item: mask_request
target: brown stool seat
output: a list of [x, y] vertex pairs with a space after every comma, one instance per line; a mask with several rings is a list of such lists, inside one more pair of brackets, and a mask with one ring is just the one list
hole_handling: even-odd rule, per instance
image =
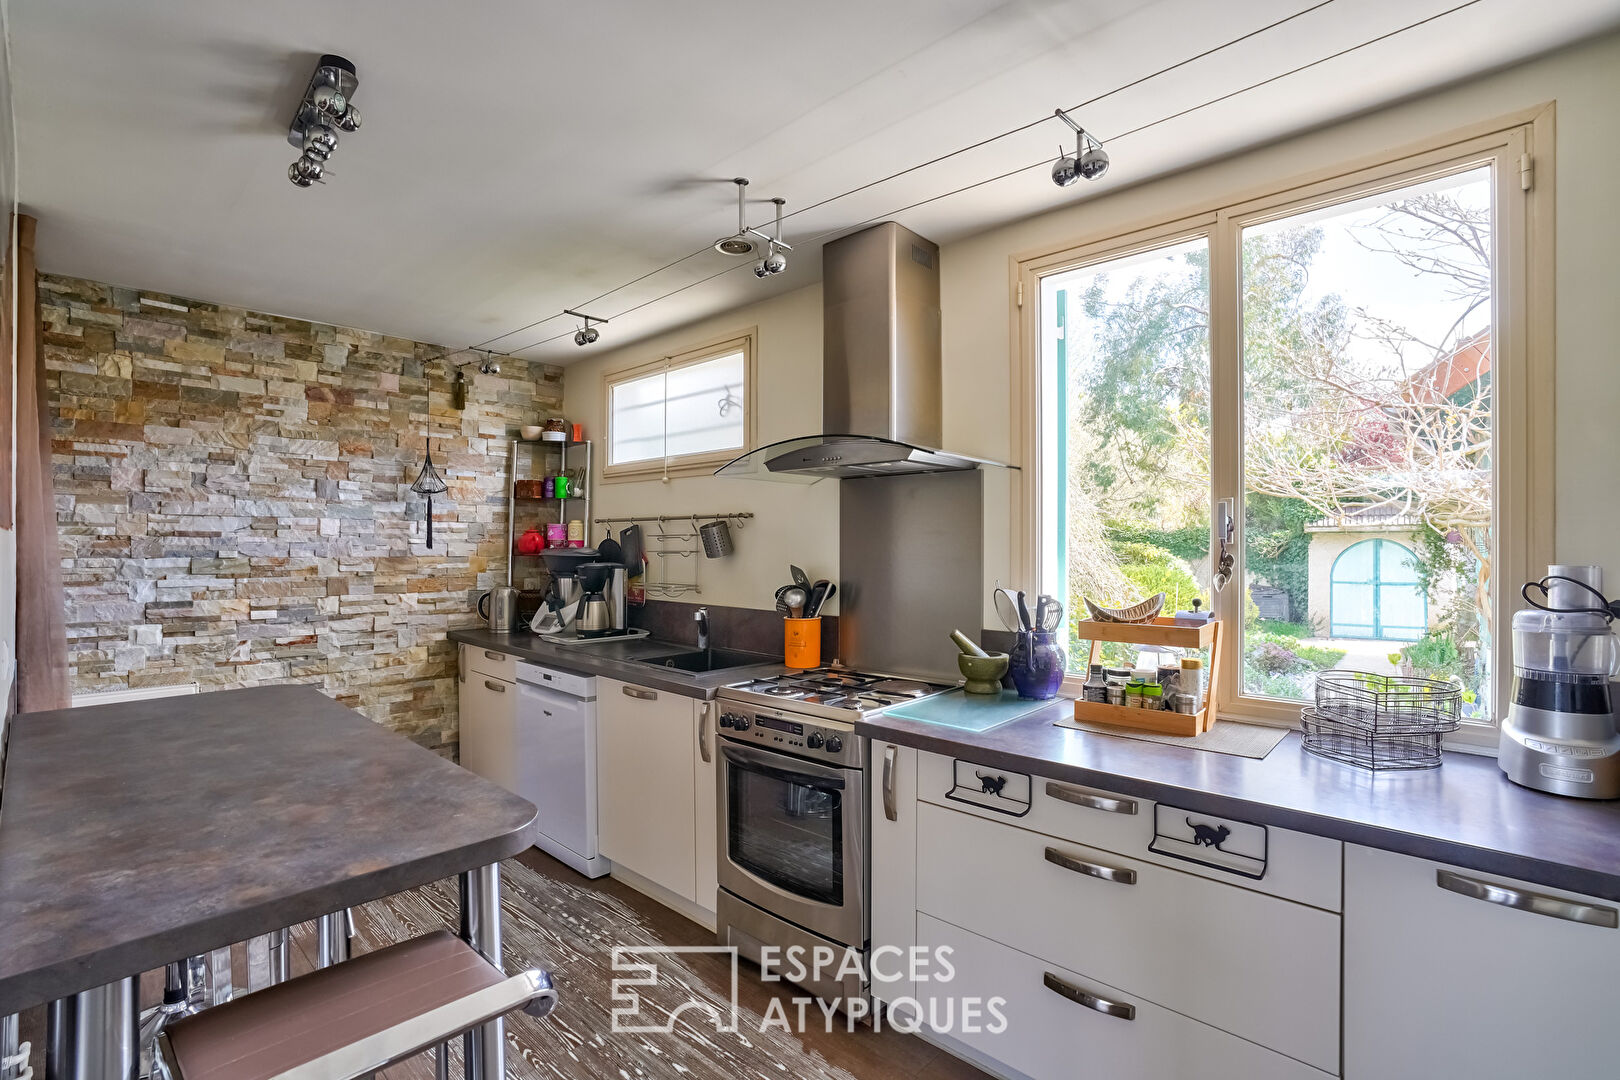
[[439, 930], [267, 988], [176, 1022], [167, 1028], [164, 1056], [180, 1080], [270, 1080], [322, 1058], [354, 1060], [354, 1045], [370, 1039], [370, 1056], [357, 1076], [436, 1044], [483, 1021], [534, 1001], [537, 988], [518, 985], [525, 978], [542, 985], [547, 1007], [554, 998], [546, 978], [535, 971], [509, 978], [465, 942], [448, 932]]

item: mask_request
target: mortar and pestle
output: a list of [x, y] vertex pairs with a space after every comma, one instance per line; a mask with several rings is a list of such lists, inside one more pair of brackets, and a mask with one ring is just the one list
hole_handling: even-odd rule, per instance
[[959, 630], [953, 630], [950, 636], [959, 649], [958, 666], [966, 681], [963, 689], [965, 693], [984, 695], [999, 695], [1002, 689], [1000, 680], [1008, 673], [1009, 657], [1006, 653], [987, 653]]

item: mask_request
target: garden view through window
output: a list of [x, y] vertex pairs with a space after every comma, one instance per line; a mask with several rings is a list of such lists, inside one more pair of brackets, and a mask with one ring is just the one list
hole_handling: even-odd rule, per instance
[[[1242, 595], [1239, 692], [1248, 696], [1310, 701], [1317, 672], [1334, 668], [1435, 678], [1462, 685], [1465, 713], [1489, 721], [1493, 627], [1492, 411], [1493, 221], [1491, 168], [1483, 167], [1246, 226], [1237, 231], [1238, 311], [1211, 310], [1209, 240], [1204, 236], [1045, 277], [1042, 294], [1042, 359], [1049, 385], [1064, 388], [1054, 429], [1059, 473], [1046, 494], [1060, 524], [1057, 555], [1071, 612], [1083, 612], [1082, 597], [1118, 607], [1164, 591], [1166, 613], [1211, 596], [1211, 508], [1217, 497], [1236, 497], [1242, 522]], [[1239, 319], [1242, 417], [1211, 416], [1211, 328], [1229, 327]], [[1240, 447], [1242, 486], [1237, 492], [1212, 487], [1211, 444]], [[1090, 643], [1071, 638], [1071, 671], [1083, 673]], [[1134, 646], [1104, 648], [1114, 663], [1137, 659]]]

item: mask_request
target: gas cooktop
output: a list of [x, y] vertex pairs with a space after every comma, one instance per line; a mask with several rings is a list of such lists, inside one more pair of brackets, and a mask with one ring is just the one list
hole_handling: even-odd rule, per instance
[[786, 675], [731, 684], [720, 690], [720, 696], [733, 700], [849, 718], [874, 713], [897, 704], [942, 693], [955, 688], [948, 684], [934, 683], [898, 676], [865, 673], [839, 667], [825, 667]]

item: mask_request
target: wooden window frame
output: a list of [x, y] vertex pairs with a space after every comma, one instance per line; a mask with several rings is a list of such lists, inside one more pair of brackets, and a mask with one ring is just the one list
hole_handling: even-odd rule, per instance
[[[1019, 474], [1010, 491], [1014, 580], [1041, 581], [1045, 471], [1041, 450], [1040, 290], [1042, 277], [1206, 235], [1210, 244], [1211, 335], [1211, 523], [1222, 498], [1241, 506], [1243, 483], [1243, 408], [1241, 346], [1241, 229], [1492, 162], [1494, 170], [1496, 273], [1493, 320], [1493, 441], [1514, 451], [1497, 458], [1493, 492], [1495, 558], [1493, 689], [1496, 715], [1487, 722], [1467, 724], [1449, 740], [1459, 749], [1494, 750], [1512, 672], [1510, 618], [1520, 605], [1512, 583], [1539, 578], [1554, 556], [1555, 259], [1554, 254], [1554, 105], [1547, 104], [1241, 193], [1231, 197], [1010, 258], [1009, 274], [1014, 389], [1011, 419]], [[1223, 652], [1218, 716], [1295, 727], [1300, 705], [1242, 693], [1240, 633]], [[1237, 513], [1235, 584], [1213, 598], [1213, 609], [1228, 627], [1241, 626], [1246, 568], [1243, 564], [1243, 514]], [[1083, 677], [1070, 676], [1063, 691], [1078, 698]], [[1521, 169], [1533, 166], [1531, 187], [1521, 186]]]
[[[756, 370], [757, 356], [757, 326], [706, 340], [673, 354], [608, 370], [602, 376], [602, 427], [604, 438], [602, 479], [609, 482], [711, 475], [717, 468], [755, 448], [757, 436]], [[744, 416], [743, 447], [617, 464], [611, 462], [613, 439], [613, 390], [618, 385], [651, 375], [693, 366], [740, 351], [744, 357], [744, 380], [742, 393]]]

